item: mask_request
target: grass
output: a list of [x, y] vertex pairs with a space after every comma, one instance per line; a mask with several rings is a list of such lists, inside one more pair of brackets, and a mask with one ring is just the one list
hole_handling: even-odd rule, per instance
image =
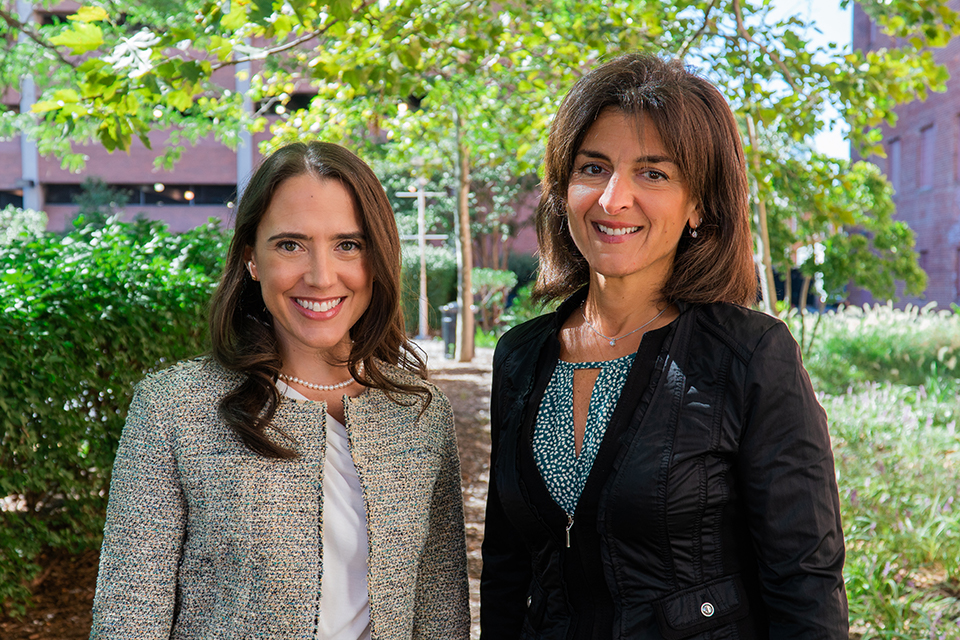
[[[845, 575], [850, 611], [851, 637], [866, 639], [960, 639], [960, 436], [956, 427], [960, 401], [960, 382], [956, 356], [960, 350], [960, 318], [953, 313], [914, 307], [901, 311], [888, 306], [870, 309], [847, 309], [822, 317], [812, 345], [805, 350], [805, 361], [830, 418], [847, 551]], [[804, 334], [808, 342], [817, 318], [807, 316]], [[800, 341], [799, 317], [787, 319]]]

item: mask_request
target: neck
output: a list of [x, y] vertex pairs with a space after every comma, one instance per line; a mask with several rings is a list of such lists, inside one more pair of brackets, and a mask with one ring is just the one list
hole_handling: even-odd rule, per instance
[[592, 273], [587, 297], [584, 306], [586, 315], [600, 331], [607, 335], [616, 336], [633, 329], [657, 315], [667, 304], [660, 299], [660, 282], [652, 286], [648, 283], [625, 282], [621, 279], [606, 278], [601, 275]]

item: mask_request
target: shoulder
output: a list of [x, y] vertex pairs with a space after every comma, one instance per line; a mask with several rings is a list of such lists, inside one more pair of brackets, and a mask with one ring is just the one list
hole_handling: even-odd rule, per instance
[[687, 312], [694, 314], [696, 330], [707, 336], [726, 345], [742, 360], [749, 361], [756, 352], [771, 342], [784, 346], [792, 344], [792, 348], [796, 349], [796, 344], [789, 329], [783, 321], [768, 314], [730, 303], [714, 303], [710, 304], [692, 306]]
[[[383, 374], [394, 383], [403, 385], [424, 388], [430, 395], [431, 399], [430, 406], [426, 408], [425, 418], [447, 415], [453, 416], [448, 398], [435, 384], [404, 368], [378, 360], [378, 367]], [[387, 402], [394, 404], [390, 398], [391, 393], [378, 389], [370, 389], [369, 395], [374, 404], [379, 404]], [[419, 413], [422, 407], [422, 403], [418, 396], [414, 396], [415, 402], [410, 405], [412, 411]]]
[[150, 399], [205, 398], [224, 395], [237, 385], [242, 379], [242, 375], [226, 370], [207, 356], [182, 361], [170, 367], [148, 375], [135, 387], [137, 395]]
[[494, 356], [493, 367], [496, 372], [501, 367], [508, 356], [531, 351], [539, 352], [538, 346], [552, 332], [556, 332], [557, 322], [557, 312], [552, 312], [529, 320], [507, 331], [500, 339], [497, 344]]

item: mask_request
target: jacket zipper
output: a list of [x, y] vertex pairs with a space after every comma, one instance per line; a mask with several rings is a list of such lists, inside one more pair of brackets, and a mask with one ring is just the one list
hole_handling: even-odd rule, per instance
[[570, 532], [574, 523], [574, 518], [572, 514], [567, 514], [567, 524], [565, 529], [566, 537], [566, 548], [570, 548], [571, 546]]

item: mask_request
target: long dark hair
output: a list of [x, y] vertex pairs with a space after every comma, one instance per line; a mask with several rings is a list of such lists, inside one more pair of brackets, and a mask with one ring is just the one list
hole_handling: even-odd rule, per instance
[[540, 202], [536, 214], [540, 268], [533, 296], [541, 300], [557, 300], [568, 296], [589, 282], [589, 265], [575, 245], [567, 224], [567, 193], [574, 159], [590, 126], [605, 109], [614, 109], [632, 117], [648, 116], [677, 165], [702, 218], [696, 239], [684, 233], [678, 245], [672, 271], [660, 291], [663, 301], [754, 303], [757, 295], [757, 279], [753, 263], [749, 211], [749, 190], [743, 151], [737, 123], [725, 99], [713, 85], [684, 67], [679, 60], [665, 60], [652, 55], [628, 54], [604, 63], [581, 78], [564, 98], [551, 128], [545, 155], [545, 171]]
[[385, 390], [394, 401], [405, 404], [416, 402], [411, 393], [421, 398], [425, 409], [432, 397], [427, 387], [400, 383], [383, 374], [380, 363], [397, 365], [426, 379], [426, 366], [417, 349], [406, 338], [400, 304], [400, 242], [394, 215], [382, 186], [368, 165], [350, 151], [332, 143], [310, 142], [285, 145], [265, 159], [250, 180], [238, 204], [234, 235], [227, 254], [223, 276], [213, 297], [209, 319], [213, 358], [225, 369], [243, 374], [246, 378], [220, 401], [219, 413], [250, 450], [266, 457], [283, 458], [296, 457], [296, 452], [271, 440], [266, 433], [281, 397], [274, 383], [282, 365], [271, 314], [266, 310], [258, 281], [253, 281], [244, 264], [245, 251], [255, 243], [257, 229], [280, 183], [303, 174], [339, 181], [352, 195], [366, 240], [368, 266], [373, 274], [372, 294], [368, 308], [349, 331], [353, 343], [346, 364], [351, 375], [363, 385]]

